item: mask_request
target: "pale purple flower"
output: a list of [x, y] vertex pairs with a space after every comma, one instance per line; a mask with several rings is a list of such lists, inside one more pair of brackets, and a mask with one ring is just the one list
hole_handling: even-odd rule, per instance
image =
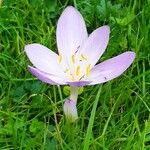
[[103, 83], [113, 79], [120, 75], [130, 66], [133, 61], [135, 57], [135, 53], [130, 51], [125, 52], [117, 56], [107, 60], [99, 64], [96, 64], [97, 62], [104, 52], [107, 46], [109, 39], [109, 35], [110, 31], [109, 26], [104, 26], [100, 27], [95, 30], [89, 35], [88, 35], [85, 23], [83, 18], [81, 14], [72, 6], [68, 6], [63, 12], [58, 21], [56, 33], [58, 51], [59, 55], [58, 55], [46, 47], [40, 44], [35, 43], [31, 44], [25, 46], [25, 51], [28, 57], [34, 66], [35, 67], [29, 66], [30, 72], [40, 80], [46, 83], [53, 85], [64, 85], [68, 84], [72, 87], [78, 87], [87, 85], [91, 85]]

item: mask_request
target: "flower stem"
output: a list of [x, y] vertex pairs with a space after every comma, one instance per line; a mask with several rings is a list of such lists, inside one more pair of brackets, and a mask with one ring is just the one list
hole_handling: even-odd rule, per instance
[[71, 86], [70, 89], [70, 99], [74, 101], [76, 105], [77, 102], [78, 94], [79, 87], [77, 87]]

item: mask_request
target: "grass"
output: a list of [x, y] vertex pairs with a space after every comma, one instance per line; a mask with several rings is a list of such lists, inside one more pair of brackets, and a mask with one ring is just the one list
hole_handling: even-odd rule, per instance
[[[13, 149], [20, 150], [55, 150], [59, 149], [66, 150], [89, 150], [150, 150], [150, 84], [150, 44], [149, 40], [150, 30], [150, 0], [132, 0], [80, 0], [76, 1], [62, 0], [54, 0], [50, 1], [46, 0], [22, 0], [18, 1], [8, 0], [0, 1], [0, 150], [9, 150]], [[107, 24], [111, 27], [111, 38], [106, 53], [102, 56], [101, 61], [105, 60], [121, 53], [127, 50], [133, 50], [136, 54], [136, 59], [131, 67], [120, 77], [102, 85], [89, 86], [85, 87], [78, 100], [78, 104], [79, 120], [73, 124], [68, 124], [64, 119], [62, 102], [69, 94], [61, 87], [46, 85], [36, 79], [28, 72], [27, 66], [29, 62], [24, 52], [24, 46], [29, 43], [40, 43], [56, 51], [55, 31], [57, 21], [63, 9], [69, 5], [75, 5], [84, 17], [90, 34], [97, 27]]]

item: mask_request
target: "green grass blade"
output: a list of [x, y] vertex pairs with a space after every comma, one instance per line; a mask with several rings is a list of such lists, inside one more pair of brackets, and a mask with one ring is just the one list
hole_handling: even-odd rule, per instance
[[87, 131], [84, 142], [84, 146], [83, 150], [88, 150], [90, 142], [90, 140], [92, 132], [93, 125], [96, 112], [96, 110], [99, 99], [101, 91], [101, 85], [100, 87], [97, 94], [96, 98], [94, 102], [91, 114], [88, 126]]

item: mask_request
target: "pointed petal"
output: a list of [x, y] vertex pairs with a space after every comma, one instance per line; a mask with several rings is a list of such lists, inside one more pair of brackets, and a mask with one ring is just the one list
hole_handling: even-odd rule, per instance
[[95, 66], [91, 71], [90, 78], [89, 80], [93, 81], [93, 82], [89, 84], [92, 85], [106, 82], [115, 78], [122, 74], [132, 63], [135, 57], [135, 53], [133, 52], [128, 51], [128, 52], [123, 53], [117, 56], [107, 60]]
[[71, 86], [77, 86], [78, 87], [85, 86], [91, 83], [91, 81], [76, 81], [72, 82], [66, 82]]
[[82, 45], [87, 38], [88, 36], [85, 23], [83, 18], [79, 11], [77, 11], [74, 7], [70, 6], [68, 6], [63, 12], [60, 17], [58, 21], [56, 34], [57, 40], [57, 44], [59, 52], [62, 55], [68, 59], [78, 48], [78, 47]]
[[69, 99], [66, 99], [64, 105], [64, 111], [67, 121], [73, 122], [78, 119], [78, 116], [76, 104], [73, 100]]
[[28, 57], [34, 66], [40, 70], [44, 72], [56, 75], [61, 75], [62, 77], [63, 73], [62, 68], [60, 66], [58, 60], [58, 55], [46, 47], [40, 44], [33, 43], [35, 44], [30, 44], [25, 46], [25, 51]]
[[33, 67], [29, 66], [29, 70], [31, 73], [31, 74], [35, 76], [40, 80], [45, 83], [47, 83], [53, 85], [61, 85], [66, 84], [64, 80], [62, 80], [64, 79], [59, 77], [46, 73], [45, 73], [38, 69]]
[[81, 48], [81, 52], [87, 59], [91, 64], [91, 66], [94, 66], [104, 52], [107, 46], [109, 39], [109, 35], [110, 31], [109, 26], [103, 26], [99, 28], [92, 32], [89, 37]]

